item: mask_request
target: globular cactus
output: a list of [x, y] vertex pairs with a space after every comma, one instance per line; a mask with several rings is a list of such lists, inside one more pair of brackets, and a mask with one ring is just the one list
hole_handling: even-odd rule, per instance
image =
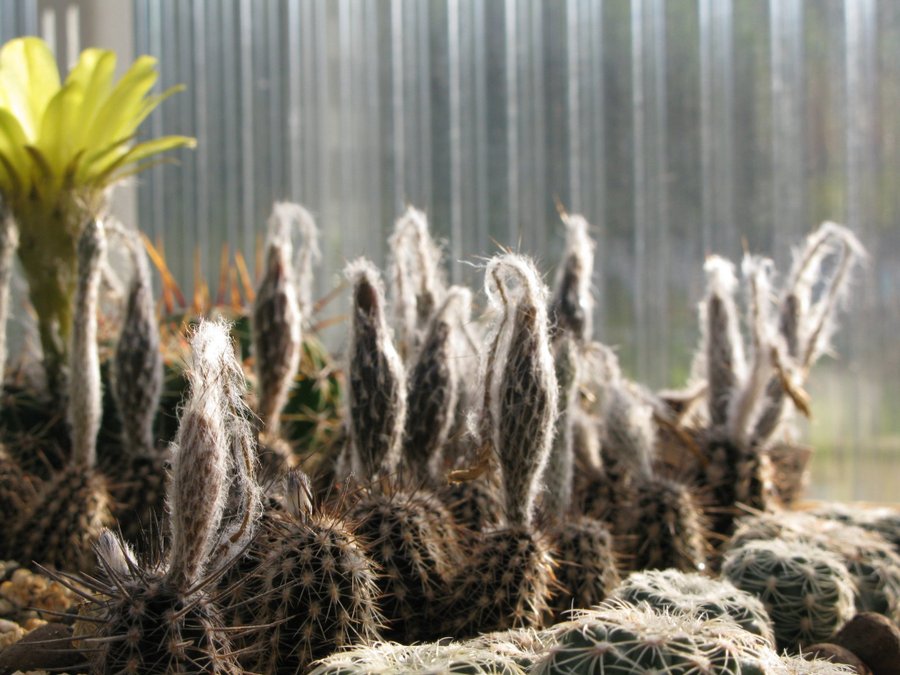
[[94, 563], [91, 548], [102, 530], [111, 524], [110, 498], [105, 477], [96, 470], [96, 446], [101, 417], [101, 383], [97, 339], [97, 309], [101, 262], [106, 249], [106, 239], [102, 222], [94, 220], [86, 226], [78, 242], [78, 275], [74, 307], [67, 413], [71, 434], [72, 456], [68, 465], [37, 488], [37, 493], [25, 504], [10, 535], [10, 554], [24, 562], [36, 561], [61, 569], [90, 569]]
[[729, 546], [734, 548], [751, 541], [767, 540], [776, 538], [816, 546], [834, 554], [845, 564], [855, 584], [855, 602], [857, 611], [865, 611], [883, 614], [896, 621], [900, 620], [900, 558], [885, 540], [877, 534], [849, 524], [832, 521], [801, 512], [783, 512], [774, 514], [761, 514], [741, 519]]
[[316, 505], [306, 475], [293, 469], [285, 479], [285, 509], [270, 513], [264, 531], [251, 548], [252, 567], [232, 583], [240, 591], [233, 600], [248, 624], [268, 626], [264, 638], [252, 634], [248, 647], [248, 666], [259, 672], [305, 672], [314, 660], [351, 645], [376, 641], [383, 620], [378, 607], [377, 572], [362, 543], [349, 530], [339, 513], [333, 513]]
[[635, 605], [644, 602], [658, 611], [687, 612], [706, 618], [725, 617], [733, 620], [744, 629], [765, 639], [766, 643], [774, 647], [774, 636], [771, 621], [761, 601], [753, 595], [738, 589], [729, 582], [710, 578], [696, 573], [687, 573], [672, 569], [631, 573], [612, 594], [612, 600], [619, 600]]
[[591, 339], [594, 303], [591, 291], [591, 278], [593, 273], [595, 244], [588, 234], [589, 224], [582, 215], [562, 213], [562, 217], [566, 230], [565, 248], [562, 265], [558, 271], [553, 295], [548, 311], [553, 333], [557, 335], [567, 331], [580, 344]]
[[394, 232], [389, 241], [391, 253], [391, 262], [388, 274], [398, 334], [397, 338], [399, 351], [406, 362], [417, 353], [426, 327], [433, 313], [443, 303], [445, 290], [440, 266], [441, 252], [429, 234], [427, 218], [424, 212], [409, 206], [405, 212], [396, 222]]
[[498, 316], [485, 362], [485, 404], [482, 414], [483, 439], [498, 457], [505, 516], [499, 528], [481, 535], [469, 560], [450, 583], [451, 594], [445, 616], [449, 619], [446, 631], [456, 636], [515, 627], [540, 625], [547, 609], [552, 575], [552, 561], [545, 536], [534, 527], [535, 500], [540, 490], [540, 479], [550, 452], [558, 404], [558, 390], [549, 342], [546, 312], [546, 291], [531, 261], [510, 253], [493, 258], [486, 268], [486, 292]]
[[772, 657], [762, 638], [746, 631], [729, 619], [720, 617], [712, 618], [689, 613], [657, 611], [648, 605], [613, 604], [575, 614], [575, 620], [562, 625], [557, 633], [557, 643], [529, 672], [535, 675], [557, 675], [629, 673], [664, 673], [674, 675], [704, 672], [726, 674], [763, 673], [763, 662]]
[[888, 507], [860, 507], [834, 502], [836, 503], [826, 503], [811, 512], [818, 517], [853, 525], [878, 534], [893, 546], [896, 553], [900, 554], [900, 510]]
[[392, 643], [385, 643], [371, 647], [344, 651], [324, 659], [311, 671], [311, 675], [384, 675], [401, 673], [479, 675], [523, 675], [526, 671], [510, 657], [485, 648], [466, 644], [440, 642], [409, 646]]
[[134, 270], [129, 287], [124, 318], [113, 360], [112, 391], [122, 424], [121, 442], [125, 452], [107, 467], [107, 471], [113, 479], [110, 488], [115, 505], [115, 516], [126, 540], [138, 540], [141, 531], [162, 515], [165, 496], [164, 479], [169, 458], [168, 448], [157, 444], [154, 435], [154, 423], [163, 387], [163, 361], [160, 349], [160, 338], [147, 257], [140, 239], [133, 235], [129, 241]]
[[225, 324], [205, 322], [198, 327], [192, 339], [193, 352], [188, 369], [190, 390], [173, 447], [173, 467], [168, 491], [169, 549], [164, 561], [139, 563], [117, 536], [107, 531], [96, 546], [102, 574], [85, 582], [87, 606], [81, 608], [80, 619], [89, 627], [75, 635], [90, 661], [91, 673], [244, 673], [238, 664], [220, 610], [212, 595], [214, 584], [255, 534], [252, 525], [236, 531], [232, 523], [243, 521], [246, 514], [229, 514], [231, 488], [247, 480], [238, 475], [247, 468], [234, 460], [234, 446], [243, 442], [234, 435], [238, 412], [230, 383], [237, 364]]
[[854, 583], [846, 567], [834, 554], [808, 544], [778, 540], [765, 541], [752, 541], [731, 550], [725, 555], [722, 571], [723, 577], [740, 589], [756, 596], [762, 601], [772, 621], [778, 649], [794, 649], [826, 640], [854, 615]]
[[400, 460], [402, 437], [406, 419], [407, 391], [405, 370], [392, 340], [384, 315], [384, 292], [377, 269], [368, 261], [360, 259], [347, 266], [346, 274], [353, 286], [352, 325], [348, 379], [348, 402], [350, 425], [350, 438], [353, 449], [353, 470], [365, 480], [379, 472], [391, 473], [397, 468]]
[[460, 317], [468, 315], [472, 296], [468, 289], [454, 286], [449, 289], [443, 303], [433, 315], [409, 378], [407, 415], [402, 454], [412, 481], [416, 484], [440, 483], [444, 459], [443, 450], [454, 422], [460, 384], [458, 370]]
[[263, 275], [257, 290], [252, 313], [252, 340], [257, 383], [257, 413], [266, 452], [261, 453], [264, 463], [276, 467], [290, 461], [290, 447], [276, 442], [279, 438], [281, 411], [285, 404], [300, 361], [302, 346], [302, 318], [292, 263], [291, 222], [298, 207], [290, 204], [276, 203], [270, 220]]

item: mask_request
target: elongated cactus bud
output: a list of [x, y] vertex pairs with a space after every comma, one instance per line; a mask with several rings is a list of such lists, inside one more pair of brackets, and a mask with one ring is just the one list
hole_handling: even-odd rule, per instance
[[563, 519], [571, 504], [572, 500], [574, 459], [573, 450], [573, 414], [578, 405], [577, 393], [578, 389], [578, 371], [577, 348], [572, 338], [565, 336], [558, 341], [555, 359], [555, 369], [559, 390], [559, 410], [556, 423], [556, 431], [549, 460], [544, 473], [543, 507], [545, 512], [559, 519]]
[[377, 270], [370, 262], [360, 259], [349, 264], [345, 273], [353, 285], [353, 308], [348, 391], [351, 439], [354, 451], [354, 470], [366, 480], [380, 471], [391, 473], [396, 470], [400, 458], [402, 437], [406, 419], [407, 391], [404, 367], [394, 346], [384, 315], [384, 292]]
[[101, 380], [97, 340], [97, 322], [98, 296], [102, 259], [106, 250], [106, 238], [101, 221], [94, 220], [88, 223], [78, 241], [78, 276], [74, 302], [68, 403], [67, 414], [72, 433], [73, 460], [82, 467], [93, 467], [96, 462], [96, 442], [102, 414]]
[[9, 301], [10, 285], [13, 272], [15, 254], [18, 247], [18, 229], [11, 215], [7, 213], [2, 204], [0, 204], [0, 388], [5, 376], [5, 369], [7, 358], [7, 348], [6, 341], [9, 310]]
[[743, 344], [738, 325], [738, 316], [733, 297], [737, 284], [733, 264], [718, 256], [710, 256], [704, 266], [707, 277], [707, 296], [702, 308], [703, 328], [703, 348], [708, 386], [709, 414], [713, 426], [726, 424], [733, 394], [744, 375], [744, 361]]
[[455, 420], [459, 386], [458, 364], [459, 314], [468, 314], [468, 307], [471, 301], [471, 293], [465, 288], [451, 287], [443, 304], [434, 315], [427, 334], [410, 375], [407, 416], [403, 455], [417, 482], [438, 480], [443, 458], [443, 449]]
[[283, 208], [277, 204], [269, 222], [269, 234], [263, 278], [257, 290], [253, 311], [253, 343], [259, 392], [257, 413], [267, 434], [273, 437], [278, 437], [280, 425], [280, 413], [285, 403], [299, 363], [301, 352], [301, 315], [292, 266], [292, 252], [290, 222]]
[[568, 331], [579, 342], [590, 340], [592, 332], [592, 318], [594, 302], [590, 289], [593, 270], [595, 244], [588, 234], [589, 225], [583, 216], [575, 214], [564, 214], [563, 219], [566, 229], [566, 240], [563, 262], [557, 274], [555, 288], [549, 312], [551, 323], [557, 331]]
[[440, 271], [441, 251], [430, 237], [427, 219], [424, 213], [410, 206], [396, 222], [394, 233], [389, 242], [392, 260], [389, 272], [392, 296], [399, 334], [397, 339], [404, 358], [409, 358], [417, 351], [424, 329], [432, 314], [443, 301], [444, 287]]
[[212, 553], [226, 504], [228, 485], [229, 454], [228, 419], [229, 414], [227, 396], [223, 390], [221, 376], [232, 349], [227, 330], [222, 323], [202, 322], [191, 339], [192, 351], [187, 370], [190, 386], [190, 395], [182, 414], [178, 433], [173, 445], [173, 467], [168, 499], [171, 524], [172, 550], [168, 582], [184, 592], [200, 579]]
[[508, 523], [529, 526], [533, 517], [534, 502], [540, 486], [540, 478], [549, 456], [558, 408], [558, 390], [552, 355], [549, 346], [546, 310], [546, 291], [532, 262], [526, 258], [515, 254], [506, 254], [492, 259], [487, 265], [485, 289], [491, 303], [500, 313], [500, 320], [494, 332], [492, 351], [496, 353], [494, 364], [496, 372], [485, 374], [491, 390], [486, 393], [491, 426], [491, 442], [500, 462]]
[[147, 258], [140, 239], [135, 236], [131, 248], [134, 270], [128, 293], [125, 315], [114, 358], [114, 369], [113, 392], [122, 422], [122, 443], [132, 456], [148, 456], [154, 449], [153, 424], [162, 391], [163, 379], [163, 366], [158, 327]]

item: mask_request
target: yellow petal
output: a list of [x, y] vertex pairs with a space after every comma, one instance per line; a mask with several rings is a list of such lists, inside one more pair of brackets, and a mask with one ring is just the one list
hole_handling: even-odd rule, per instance
[[143, 99], [153, 86], [158, 76], [156, 68], [156, 59], [148, 56], [142, 56], [137, 59], [118, 83], [97, 113], [85, 138], [85, 142], [88, 147], [104, 147], [114, 140], [134, 133], [136, 125], [129, 124], [140, 114]]
[[13, 40], [5, 44], [0, 51], [0, 87], [5, 93], [4, 107], [8, 108], [19, 120], [23, 130], [29, 139], [34, 140], [47, 105], [60, 88], [59, 74], [55, 58], [44, 41], [34, 37], [26, 37]]
[[35, 144], [47, 161], [55, 177], [61, 177], [65, 168], [78, 149], [73, 143], [76, 129], [79, 121], [79, 111], [85, 92], [78, 82], [69, 82], [49, 102], [42, 120], [38, 138]]
[[25, 146], [27, 142], [24, 132], [19, 123], [10, 111], [0, 108], [0, 151], [5, 157], [13, 173], [17, 176], [20, 183], [20, 189], [27, 190], [31, 162], [25, 150]]
[[[196, 146], [196, 140], [191, 137], [172, 135], [139, 143], [111, 164], [93, 176], [91, 180], [106, 183], [110, 182], [125, 176], [120, 171], [126, 167], [140, 162], [154, 155], [180, 147], [192, 148]], [[138, 171], [128, 173], [129, 176], [144, 169], [138, 168]]]

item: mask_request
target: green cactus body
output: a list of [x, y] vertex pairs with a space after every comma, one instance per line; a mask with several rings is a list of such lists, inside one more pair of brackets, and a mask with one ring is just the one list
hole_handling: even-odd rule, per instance
[[373, 489], [365, 492], [354, 506], [350, 508], [347, 518], [355, 535], [366, 542], [369, 554], [381, 571], [378, 581], [386, 623], [385, 636], [405, 642], [431, 638], [437, 627], [430, 620], [440, 598], [447, 594], [447, 582], [460, 563], [458, 537], [451, 515], [437, 498], [423, 490], [413, 494], [402, 492], [388, 493]]
[[762, 639], [743, 630], [729, 619], [705, 618], [688, 614], [659, 612], [646, 605], [635, 606], [619, 605], [585, 612], [574, 621], [564, 625], [557, 634], [557, 643], [529, 672], [535, 675], [623, 675], [634, 673], [663, 673], [667, 675], [688, 675], [693, 673], [760, 674], [764, 673], [762, 655], [767, 651]]
[[635, 605], [643, 602], [660, 612], [667, 611], [693, 613], [702, 618], [728, 617], [733, 620], [746, 631], [761, 636], [769, 645], [774, 647], [774, 637], [771, 621], [761, 601], [749, 593], [740, 590], [727, 581], [717, 580], [695, 573], [687, 573], [673, 569], [631, 573], [613, 593], [613, 598]]
[[738, 588], [756, 596], [763, 602], [773, 623], [775, 637], [779, 649], [792, 649], [827, 640], [854, 614], [854, 583], [847, 569], [836, 556], [817, 547], [801, 543], [776, 540], [772, 541], [751, 541], [728, 552], [725, 557], [722, 572], [723, 576]]
[[857, 611], [868, 611], [882, 614], [896, 621], [900, 620], [900, 558], [883, 538], [878, 534], [852, 525], [824, 519], [805, 513], [782, 512], [777, 514], [762, 514], [742, 519], [729, 546], [734, 548], [751, 541], [768, 540], [777, 538], [815, 546], [835, 554], [846, 566], [855, 584], [855, 602]]
[[704, 536], [703, 517], [694, 497], [686, 486], [674, 480], [661, 476], [634, 476], [629, 504], [617, 514], [616, 533], [629, 539], [627, 566], [634, 570], [674, 568], [685, 571], [694, 571], [704, 568], [707, 555], [707, 544]]
[[558, 565], [556, 576], [559, 588], [554, 589], [551, 606], [557, 618], [570, 609], [587, 608], [598, 604], [610, 594], [620, 581], [613, 539], [606, 525], [600, 521], [585, 517], [562, 520], [552, 531], [552, 546]]
[[[305, 672], [314, 660], [351, 645], [372, 642], [378, 638], [382, 620], [377, 604], [379, 590], [376, 581], [376, 569], [362, 545], [338, 516], [299, 505], [297, 499], [288, 497], [289, 507], [283, 512], [270, 514], [266, 528], [253, 547], [254, 566], [235, 586], [242, 591], [233, 604], [244, 607], [243, 614], [249, 615], [248, 624], [269, 626], [264, 637], [252, 636], [250, 656], [255, 672]], [[299, 488], [289, 484], [287, 490], [289, 494]]]

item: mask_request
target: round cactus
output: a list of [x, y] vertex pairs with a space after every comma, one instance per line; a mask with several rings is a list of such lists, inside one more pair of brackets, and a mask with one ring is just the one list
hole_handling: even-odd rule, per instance
[[558, 630], [556, 645], [529, 672], [535, 675], [615, 674], [656, 672], [671, 675], [702, 672], [729, 673], [762, 673], [762, 655], [767, 651], [762, 638], [745, 631], [728, 618], [706, 618], [690, 614], [659, 612], [645, 604], [640, 606], [614, 605], [584, 612]]
[[612, 598], [635, 604], [644, 602], [659, 611], [678, 611], [696, 614], [703, 617], [728, 617], [749, 632], [763, 637], [768, 644], [774, 646], [774, 636], [771, 622], [762, 603], [754, 596], [738, 589], [732, 583], [713, 579], [699, 574], [670, 569], [631, 573], [613, 593]]
[[762, 601], [772, 619], [777, 646], [781, 649], [793, 649], [829, 639], [854, 613], [854, 583], [846, 567], [836, 556], [817, 547], [801, 543], [776, 540], [772, 541], [751, 541], [728, 552], [725, 557], [722, 572], [724, 577], [740, 589], [756, 596]]
[[317, 667], [311, 671], [311, 675], [384, 675], [400, 673], [479, 675], [524, 675], [525, 671], [509, 656], [467, 644], [450, 644], [436, 643], [408, 646], [390, 643], [371, 647], [341, 652], [320, 661]]
[[900, 558], [885, 540], [876, 533], [851, 525], [818, 517], [803, 512], [784, 512], [776, 514], [761, 514], [740, 520], [734, 536], [729, 545], [735, 547], [750, 541], [778, 538], [813, 545], [835, 554], [846, 566], [855, 584], [855, 603], [858, 611], [869, 611], [883, 614], [896, 621], [900, 620]]
[[313, 498], [306, 475], [294, 470], [287, 475], [285, 487], [285, 510], [269, 514], [265, 529], [250, 548], [254, 564], [235, 584], [234, 605], [240, 606], [248, 624], [269, 626], [263, 639], [253, 635], [250, 642], [252, 669], [261, 672], [304, 672], [315, 659], [324, 657], [336, 649], [376, 640], [382, 620], [377, 604], [378, 590], [375, 567], [360, 541], [348, 529], [341, 518], [313, 505]]

